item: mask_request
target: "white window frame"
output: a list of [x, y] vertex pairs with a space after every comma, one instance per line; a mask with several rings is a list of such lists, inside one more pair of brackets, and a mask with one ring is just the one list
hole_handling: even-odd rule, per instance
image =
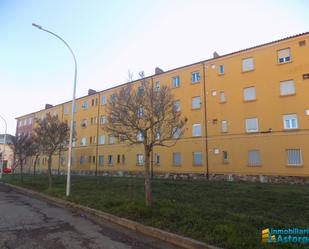
[[200, 109], [201, 107], [201, 97], [199, 96], [194, 96], [196, 97], [192, 97], [191, 102], [191, 108], [194, 109]]
[[192, 72], [191, 75], [191, 83], [194, 84], [199, 82], [200, 80], [200, 75], [199, 71], [194, 71], [196, 72]]
[[172, 78], [172, 88], [176, 88], [180, 87], [180, 77], [179, 76], [175, 76], [173, 77]]
[[220, 103], [222, 103], [226, 102], [225, 93], [224, 91], [220, 91], [219, 95], [220, 93]]
[[105, 135], [100, 135], [99, 140], [99, 144], [101, 145], [105, 144]]
[[288, 130], [291, 129], [298, 129], [298, 117], [296, 113], [292, 113], [294, 114], [284, 114], [283, 117], [283, 125], [284, 129]]
[[173, 130], [173, 138], [177, 139], [180, 138], [181, 134], [181, 129], [178, 127], [174, 127]]
[[225, 133], [228, 132], [228, 124], [227, 120], [221, 120], [221, 132]]
[[220, 75], [224, 74], [225, 70], [224, 69], [224, 65], [222, 64], [220, 64], [218, 68], [218, 71], [219, 75]]
[[[301, 149], [297, 148], [292, 148], [294, 149], [289, 148], [291, 149], [286, 149], [286, 155], [287, 165], [290, 166], [301, 166], [303, 164], [302, 157]], [[293, 152], [297, 152], [299, 156], [298, 160], [296, 160], [300, 163], [297, 163], [291, 162], [291, 158], [289, 158], [289, 155]]]
[[[246, 132], [249, 133], [257, 132], [259, 131], [259, 127], [258, 118], [254, 117], [252, 118], [248, 118], [245, 120], [245, 124]], [[247, 124], [251, 121], [252, 121], [255, 120], [256, 122], [256, 129], [252, 129], [248, 127], [249, 125]]]
[[101, 97], [101, 105], [106, 105], [107, 103], [107, 99], [105, 95], [104, 95], [102, 96]]
[[260, 166], [261, 164], [261, 158], [260, 151], [256, 149], [252, 149], [254, 150], [248, 150], [247, 158], [247, 162], [248, 166]]
[[160, 81], [156, 81], [155, 83], [154, 90], [155, 92], [159, 92], [160, 90]]
[[247, 87], [243, 89], [243, 95], [244, 101], [252, 101], [256, 100], [256, 90], [255, 86], [250, 86], [252, 87]]
[[242, 59], [242, 72], [248, 72], [254, 70], [254, 62], [253, 57], [250, 57]]
[[[194, 166], [198, 166], [202, 165], [203, 161], [202, 154], [202, 152], [198, 151], [199, 152], [194, 152], [192, 153], [193, 159], [193, 164]], [[196, 157], [197, 156], [201, 157], [197, 159], [199, 159], [200, 159], [200, 161], [196, 160], [197, 158]]]
[[[277, 50], [277, 63], [280, 64], [286, 63], [291, 61], [291, 49], [289, 48], [285, 48], [283, 49]], [[287, 56], [283, 56], [279, 54], [281, 53], [282, 55], [282, 53], [287, 54]]]
[[82, 108], [84, 109], [88, 109], [89, 105], [88, 100], [84, 100], [83, 103]]
[[100, 166], [104, 166], [104, 155], [99, 155], [99, 161], [98, 159], [99, 165]]
[[138, 153], [137, 155], [136, 153], [136, 164], [137, 166], [141, 166], [144, 165], [144, 155], [142, 153]]
[[114, 138], [115, 137], [111, 134], [109, 134], [108, 137], [108, 144], [114, 144], [115, 143]]
[[193, 124], [192, 127], [192, 136], [195, 137], [200, 137], [201, 135], [201, 124], [196, 123], [198, 124]]
[[173, 111], [175, 112], [179, 112], [181, 109], [180, 104], [180, 100], [175, 100], [173, 103]]

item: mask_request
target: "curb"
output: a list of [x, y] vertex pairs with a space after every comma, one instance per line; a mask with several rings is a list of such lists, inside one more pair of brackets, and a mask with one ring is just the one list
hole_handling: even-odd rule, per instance
[[113, 223], [137, 232], [141, 234], [161, 240], [182, 248], [187, 249], [222, 249], [217, 247], [186, 237], [175, 234], [156, 228], [144, 225], [140, 223], [113, 215], [108, 213], [91, 208], [77, 204], [55, 197], [54, 197], [28, 189], [6, 183], [1, 183], [17, 191], [18, 192], [50, 202], [60, 207], [64, 207], [77, 210], [82, 211], [95, 216], [99, 218]]

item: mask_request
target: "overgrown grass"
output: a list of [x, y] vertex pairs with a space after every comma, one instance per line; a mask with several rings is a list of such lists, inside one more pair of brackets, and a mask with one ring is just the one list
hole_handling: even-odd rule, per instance
[[[143, 179], [134, 178], [99, 177], [81, 176], [72, 176], [72, 194], [69, 200], [73, 202], [91, 207], [152, 226], [183, 235], [228, 249], [279, 248], [308, 248], [309, 244], [305, 245], [297, 244], [269, 244], [261, 243], [261, 230], [266, 227], [281, 228], [288, 228], [292, 227], [305, 228], [309, 227], [309, 186], [274, 184], [266, 184], [243, 182], [179, 181], [154, 179], [152, 183], [153, 193], [153, 208], [146, 208], [144, 204], [143, 185]], [[6, 175], [3, 181], [32, 189], [65, 199], [65, 176], [55, 177], [53, 188], [49, 189], [46, 175], [32, 176], [25, 176], [22, 185], [18, 176]]]

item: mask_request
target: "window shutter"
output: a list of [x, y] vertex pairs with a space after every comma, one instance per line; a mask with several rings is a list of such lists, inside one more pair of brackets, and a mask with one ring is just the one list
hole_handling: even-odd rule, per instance
[[289, 80], [285, 81], [281, 81], [280, 84], [280, 93], [281, 95], [285, 95], [294, 94], [295, 93], [294, 82], [293, 80]]
[[285, 58], [290, 56], [290, 48], [285, 49], [279, 50], [278, 51], [278, 58]]

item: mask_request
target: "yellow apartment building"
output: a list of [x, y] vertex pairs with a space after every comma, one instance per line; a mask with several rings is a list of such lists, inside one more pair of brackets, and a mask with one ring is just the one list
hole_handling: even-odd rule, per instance
[[[188, 119], [184, 134], [174, 147], [155, 148], [152, 156], [153, 174], [168, 177], [202, 177], [207, 175], [212, 179], [271, 181], [294, 181], [309, 182], [309, 32], [221, 56], [215, 53], [213, 58], [164, 72], [157, 70], [155, 74], [146, 78], [158, 88], [164, 85], [170, 86], [176, 100], [175, 104]], [[97, 92], [89, 89], [88, 95], [76, 100], [76, 125], [77, 140], [74, 142], [72, 171], [76, 173], [93, 173], [110, 175], [138, 174], [143, 172], [142, 156], [143, 152], [142, 147], [136, 146], [131, 147], [103, 131], [102, 127], [106, 124], [107, 116], [106, 107], [109, 100], [123, 85]], [[26, 131], [30, 133], [33, 123], [26, 120], [37, 118], [44, 118], [47, 112], [56, 115], [62, 120], [70, 121], [71, 101], [54, 106], [47, 105], [45, 109], [17, 118], [16, 135], [25, 132], [24, 123], [28, 124]], [[67, 163], [67, 150], [59, 155], [55, 155], [52, 162], [54, 170], [65, 172]], [[47, 159], [42, 155], [38, 163], [38, 169], [43, 170], [47, 168]], [[137, 87], [142, 83], [137, 80], [130, 83]], [[30, 167], [33, 160], [29, 160]]]

